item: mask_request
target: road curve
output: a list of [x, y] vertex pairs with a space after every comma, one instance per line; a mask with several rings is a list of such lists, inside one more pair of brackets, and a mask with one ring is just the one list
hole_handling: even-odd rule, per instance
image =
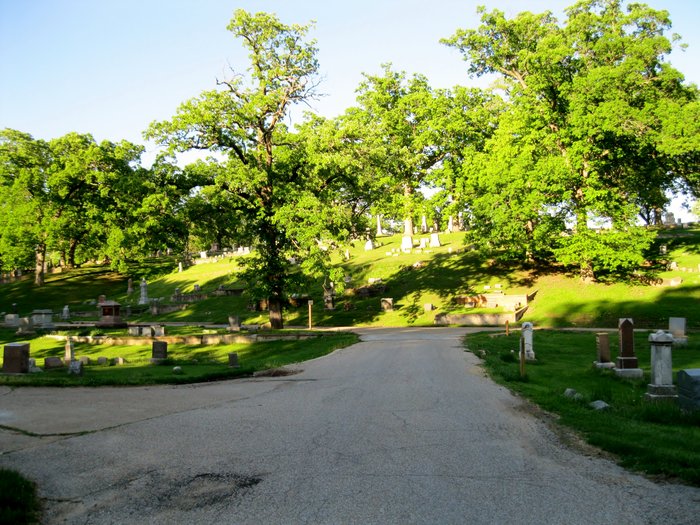
[[598, 524], [695, 523], [700, 507], [700, 489], [672, 484], [659, 484], [629, 473], [600, 456], [567, 447], [521, 400], [485, 377], [475, 356], [465, 352], [460, 340], [469, 329], [361, 329], [362, 342], [319, 359], [297, 365], [294, 375], [175, 387], [75, 389], [0, 389], [0, 466], [17, 469], [38, 482], [47, 523], [203, 523], [232, 524], [343, 523]]

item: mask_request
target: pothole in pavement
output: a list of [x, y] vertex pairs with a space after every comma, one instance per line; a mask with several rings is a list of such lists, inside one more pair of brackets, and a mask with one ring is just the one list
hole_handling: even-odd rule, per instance
[[261, 482], [263, 478], [256, 476], [249, 476], [230, 473], [202, 473], [172, 484], [167, 492], [160, 497], [160, 501], [184, 510], [188, 510], [206, 507], [228, 500], [234, 497], [243, 495], [250, 489]]

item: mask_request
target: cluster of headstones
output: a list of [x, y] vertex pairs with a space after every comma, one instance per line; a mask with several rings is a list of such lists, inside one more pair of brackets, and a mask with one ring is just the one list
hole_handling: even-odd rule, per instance
[[[670, 317], [668, 331], [660, 330], [649, 335], [651, 351], [651, 379], [647, 389], [646, 398], [650, 400], [678, 400], [680, 406], [686, 409], [700, 409], [700, 369], [680, 370], [677, 375], [677, 386], [673, 384], [672, 351], [673, 346], [682, 346], [687, 344], [687, 336], [685, 332], [686, 318]], [[643, 370], [639, 368], [634, 346], [633, 320], [629, 318], [621, 318], [618, 323], [619, 341], [619, 354], [614, 364], [611, 360], [609, 338], [609, 334], [605, 332], [596, 333], [597, 359], [593, 364], [599, 368], [611, 368], [617, 376], [633, 379], [643, 379]]]

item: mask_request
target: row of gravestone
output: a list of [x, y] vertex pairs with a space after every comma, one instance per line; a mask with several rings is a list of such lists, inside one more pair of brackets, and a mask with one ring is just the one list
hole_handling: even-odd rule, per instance
[[[4, 345], [2, 372], [8, 374], [23, 374], [41, 372], [44, 370], [38, 367], [34, 358], [30, 358], [30, 343], [8, 343]], [[68, 341], [66, 345], [66, 355], [64, 359], [53, 356], [44, 358], [44, 369], [54, 369], [67, 367], [68, 374], [82, 375], [83, 370], [83, 366], [91, 363], [91, 359], [85, 355], [76, 359], [74, 355], [72, 342]], [[118, 357], [111, 360], [106, 357], [97, 357], [97, 365], [107, 365], [111, 364], [122, 365], [127, 362], [124, 358]]]
[[[688, 340], [685, 330], [686, 318], [672, 317], [669, 320], [669, 332], [661, 330], [649, 335], [651, 358], [651, 367], [650, 382], [647, 388], [646, 398], [650, 400], [677, 400], [681, 408], [688, 410], [700, 410], [700, 369], [682, 370], [678, 372], [675, 386], [673, 380], [672, 355], [673, 346], [685, 346]], [[643, 370], [639, 368], [634, 346], [633, 320], [629, 318], [621, 318], [618, 323], [619, 341], [619, 354], [614, 364], [611, 360], [609, 338], [609, 333], [601, 332], [596, 334], [597, 360], [593, 363], [597, 368], [612, 368], [617, 376], [633, 379], [643, 379]]]

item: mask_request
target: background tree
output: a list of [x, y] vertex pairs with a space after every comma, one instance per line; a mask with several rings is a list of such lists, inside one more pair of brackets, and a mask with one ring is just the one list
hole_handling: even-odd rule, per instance
[[[582, 0], [567, 10], [567, 20], [561, 27], [551, 13], [537, 15], [522, 13], [509, 21], [501, 11], [482, 12], [482, 24], [477, 30], [461, 30], [444, 42], [461, 50], [472, 74], [496, 73], [502, 76], [513, 116], [505, 117], [507, 125], [518, 132], [504, 131], [504, 138], [490, 145], [491, 160], [502, 159], [503, 147], [519, 162], [519, 181], [529, 195], [525, 204], [529, 210], [516, 206], [517, 211], [528, 211], [524, 218], [505, 213], [491, 221], [491, 232], [499, 235], [514, 218], [521, 229], [530, 229], [530, 219], [545, 219], [553, 214], [572, 226], [568, 236], [559, 236], [555, 227], [548, 238], [560, 262], [578, 264], [583, 279], [593, 279], [595, 269], [616, 270], [634, 267], [641, 259], [641, 254], [651, 241], [651, 235], [635, 225], [638, 212], [665, 205], [665, 189], [690, 180], [698, 165], [681, 170], [672, 145], [665, 151], [661, 146], [668, 133], [659, 114], [667, 107], [683, 108], [697, 100], [697, 89], [683, 85], [682, 75], [663, 62], [672, 44], [663, 34], [671, 27], [667, 12], [632, 3], [624, 11], [620, 0]], [[589, 230], [589, 221], [598, 218], [606, 219], [613, 229], [597, 235]], [[486, 176], [508, 176], [509, 166], [502, 164]], [[520, 118], [527, 118], [527, 126], [517, 126]]]
[[[319, 253], [326, 236], [337, 234], [336, 221], [329, 218], [331, 211], [335, 217], [344, 216], [343, 203], [334, 199], [333, 184], [336, 178], [314, 167], [301, 136], [290, 133], [283, 121], [292, 105], [309, 101], [314, 97], [317, 84], [317, 50], [313, 41], [305, 41], [309, 26], [283, 24], [275, 16], [264, 13], [250, 14], [242, 10], [236, 10], [228, 28], [249, 51], [250, 65], [248, 79], [241, 73], [219, 83], [219, 89], [208, 91], [182, 105], [172, 120], [151, 125], [146, 135], [177, 151], [200, 149], [221, 152], [226, 158], [216, 166], [212, 183], [216, 190], [227, 196], [227, 205], [242, 219], [230, 238], [252, 240], [255, 250], [246, 274], [252, 294], [268, 299], [270, 321], [272, 328], [283, 328], [282, 309], [285, 292], [298, 281], [299, 271], [290, 267], [289, 258], [302, 259], [302, 272], [329, 256]], [[208, 201], [214, 202], [213, 192]]]

